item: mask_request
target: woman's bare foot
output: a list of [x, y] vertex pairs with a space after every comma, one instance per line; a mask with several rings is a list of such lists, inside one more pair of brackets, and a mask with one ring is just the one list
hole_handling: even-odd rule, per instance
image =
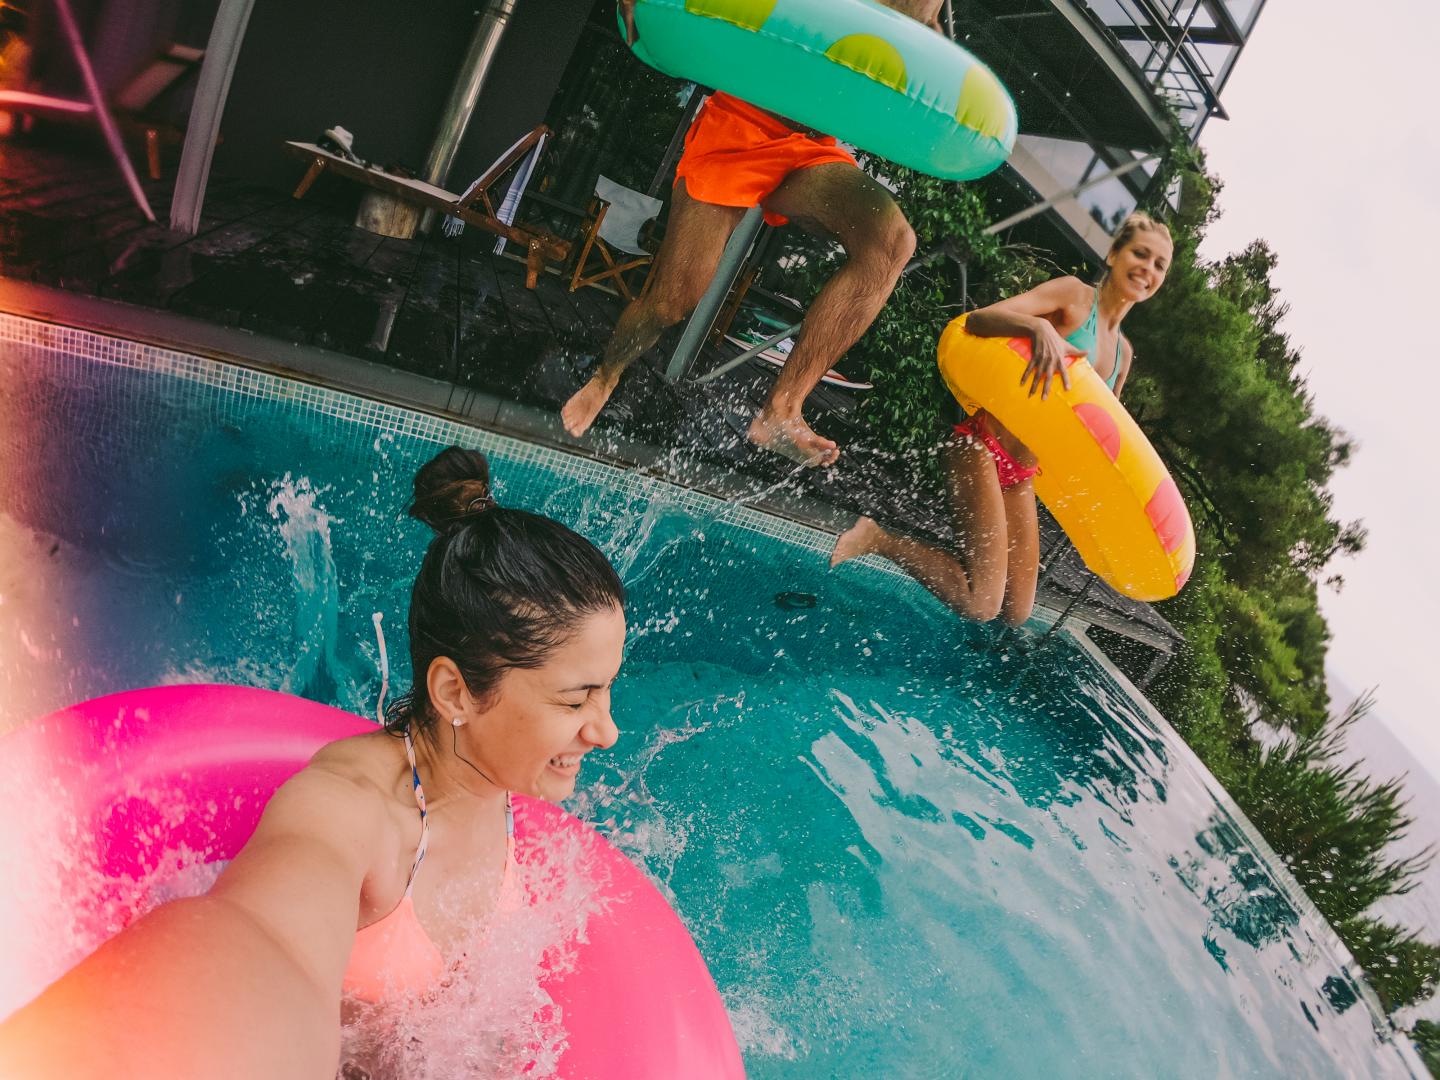
[[747, 434], [752, 444], [779, 454], [803, 466], [810, 467], [833, 464], [839, 457], [838, 445], [814, 432], [801, 417], [782, 419], [773, 418], [763, 411], [753, 420]]
[[578, 437], [586, 433], [606, 404], [615, 387], [615, 383], [604, 378], [598, 371], [590, 380], [565, 403], [561, 410], [562, 425], [571, 436]]
[[845, 562], [876, 551], [878, 543], [885, 533], [872, 519], [862, 516], [847, 530], [837, 538], [830, 560], [831, 568]]

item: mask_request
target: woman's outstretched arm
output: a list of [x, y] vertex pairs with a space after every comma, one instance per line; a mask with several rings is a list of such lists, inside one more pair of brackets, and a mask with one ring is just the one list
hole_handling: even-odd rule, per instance
[[1067, 390], [1070, 382], [1063, 363], [1066, 355], [1084, 356], [1061, 337], [1057, 327], [1082, 320], [1073, 320], [1074, 308], [1091, 303], [1092, 289], [1075, 277], [1064, 277], [1045, 282], [1035, 288], [970, 313], [965, 324], [970, 333], [983, 337], [1024, 337], [1032, 341], [1031, 361], [1023, 373], [1021, 383], [1031, 382], [1030, 394], [1040, 391], [1043, 397], [1047, 396], [1051, 379], [1058, 374]]
[[115, 1077], [332, 1078], [338, 1065], [341, 981], [354, 939], [361, 890], [383, 822], [383, 801], [350, 780], [312, 764], [273, 796], [253, 837], [208, 895], [164, 905], [127, 928], [0, 1025], [0, 1075], [15, 1080], [111, 1078]]

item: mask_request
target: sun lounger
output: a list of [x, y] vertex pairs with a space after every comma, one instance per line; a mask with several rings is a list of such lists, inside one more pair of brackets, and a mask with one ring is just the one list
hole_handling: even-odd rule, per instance
[[296, 199], [303, 197], [323, 171], [392, 195], [405, 201], [457, 218], [463, 222], [526, 247], [526, 286], [533, 289], [547, 263], [564, 263], [570, 254], [570, 243], [543, 230], [505, 223], [496, 216], [488, 190], [515, 162], [508, 153], [462, 196], [416, 179], [398, 176], [373, 166], [365, 167], [311, 143], [290, 141], [285, 144], [288, 150], [309, 162], [309, 167], [293, 194]]

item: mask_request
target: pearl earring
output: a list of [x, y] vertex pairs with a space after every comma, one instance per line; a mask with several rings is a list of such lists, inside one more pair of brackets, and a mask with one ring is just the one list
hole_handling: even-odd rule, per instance
[[466, 723], [465, 719], [457, 715], [451, 720], [452, 726], [457, 728], [464, 725]]

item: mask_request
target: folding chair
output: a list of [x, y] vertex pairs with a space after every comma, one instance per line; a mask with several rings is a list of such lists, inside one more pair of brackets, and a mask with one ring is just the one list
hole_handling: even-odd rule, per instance
[[[624, 299], [631, 300], [644, 289], [655, 256], [641, 244], [640, 233], [643, 227], [658, 216], [664, 206], [661, 200], [636, 192], [601, 175], [596, 180], [590, 218], [582, 227], [583, 245], [572, 272], [570, 291], [611, 280]], [[625, 274], [643, 268], [646, 272], [637, 289], [627, 281]], [[591, 253], [599, 255], [600, 269], [596, 272], [590, 272]], [[617, 261], [617, 251], [624, 261]]]

